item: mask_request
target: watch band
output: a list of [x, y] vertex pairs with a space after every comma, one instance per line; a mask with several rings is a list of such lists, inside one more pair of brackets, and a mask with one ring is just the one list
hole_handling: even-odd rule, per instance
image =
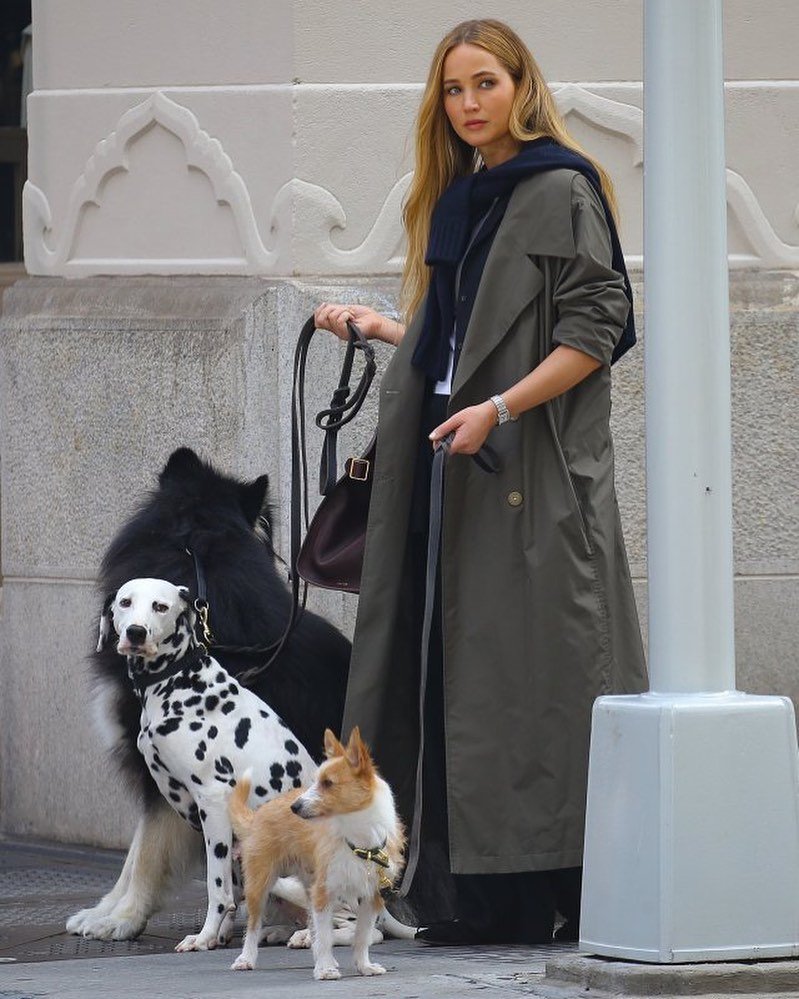
[[497, 411], [498, 417], [497, 424], [501, 426], [506, 423], [514, 421], [515, 418], [511, 416], [510, 412], [502, 396], [500, 395], [495, 395], [491, 397], [491, 401], [494, 405]]

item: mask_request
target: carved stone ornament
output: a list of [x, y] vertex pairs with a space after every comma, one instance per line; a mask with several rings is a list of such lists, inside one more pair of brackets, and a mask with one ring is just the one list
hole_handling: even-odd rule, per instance
[[[397, 273], [402, 267], [401, 203], [412, 177], [409, 172], [392, 186], [363, 242], [349, 250], [336, 245], [333, 236], [347, 227], [346, 209], [330, 190], [295, 177], [277, 190], [268, 219], [261, 220], [261, 230], [271, 234], [273, 245], [264, 245], [246, 184], [218, 140], [202, 129], [194, 113], [158, 90], [121, 116], [113, 131], [98, 143], [70, 192], [65, 216], [55, 229], [46, 193], [29, 180], [23, 190], [23, 218], [26, 264], [30, 273], [75, 276], [94, 274], [188, 273], [261, 274], [322, 273], [332, 274]], [[116, 174], [129, 171], [129, 148], [156, 123], [182, 142], [187, 165], [208, 177], [216, 203], [230, 209], [240, 250], [238, 255], [210, 256], [186, 255], [158, 259], [126, 257], [90, 259], [75, 253], [87, 206], [94, 206], [102, 213], [105, 185]], [[727, 170], [727, 197], [730, 211], [752, 249], [752, 254], [732, 254], [731, 265], [771, 268], [799, 267], [799, 247], [782, 241], [767, 220], [751, 188], [739, 174]], [[574, 114], [599, 129], [633, 144], [633, 166], [641, 169], [643, 157], [643, 113], [639, 107], [606, 98], [575, 84], [564, 84], [554, 91], [563, 115]]]

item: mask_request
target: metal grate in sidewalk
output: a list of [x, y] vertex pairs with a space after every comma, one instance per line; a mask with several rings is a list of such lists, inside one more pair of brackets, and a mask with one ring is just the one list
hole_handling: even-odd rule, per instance
[[30, 962], [170, 953], [184, 936], [198, 930], [205, 916], [205, 886], [203, 880], [193, 880], [174, 894], [163, 910], [151, 919], [144, 934], [134, 941], [108, 941], [92, 940], [66, 933], [66, 919], [80, 909], [92, 906], [113, 886], [121, 869], [125, 855], [112, 851], [60, 847], [55, 845], [0, 840], [0, 962]]
[[[188, 934], [198, 931], [205, 918], [205, 879], [196, 878], [174, 893], [161, 911], [150, 919], [144, 934], [132, 941], [99, 941], [68, 934], [65, 930], [66, 919], [80, 909], [92, 906], [114, 885], [125, 857], [121, 852], [75, 848], [0, 839], [0, 963], [29, 963], [92, 958], [141, 956], [172, 953], [176, 944]], [[516, 967], [522, 961], [527, 972], [543, 973], [545, 961], [554, 956], [577, 951], [576, 944], [561, 944], [545, 947], [500, 946], [479, 948], [480, 961]], [[435, 958], [474, 964], [476, 949], [460, 947], [419, 948], [429, 961]], [[0, 999], [27, 999], [23, 996], [7, 994], [0, 990]]]

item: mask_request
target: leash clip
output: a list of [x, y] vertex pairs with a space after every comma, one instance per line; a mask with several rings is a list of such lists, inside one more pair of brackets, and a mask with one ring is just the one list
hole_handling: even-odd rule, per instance
[[196, 597], [194, 603], [194, 607], [199, 619], [202, 631], [203, 641], [206, 646], [213, 644], [215, 640], [210, 628], [209, 617], [209, 606], [207, 601]]

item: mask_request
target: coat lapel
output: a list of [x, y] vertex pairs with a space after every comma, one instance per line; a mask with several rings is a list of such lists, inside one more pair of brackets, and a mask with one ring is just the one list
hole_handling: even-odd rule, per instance
[[[540, 255], [574, 257], [574, 242], [571, 228], [565, 231], [562, 224], [564, 205], [555, 205], [549, 187], [549, 197], [542, 197], [542, 175], [519, 183], [510, 198], [507, 209], [498, 229], [484, 268], [454, 379], [452, 391], [453, 398], [461, 391], [487, 357], [499, 344], [524, 308], [540, 293], [544, 284], [543, 274], [531, 257]], [[566, 204], [566, 218], [571, 213]], [[569, 197], [569, 188], [565, 187], [565, 195]]]

